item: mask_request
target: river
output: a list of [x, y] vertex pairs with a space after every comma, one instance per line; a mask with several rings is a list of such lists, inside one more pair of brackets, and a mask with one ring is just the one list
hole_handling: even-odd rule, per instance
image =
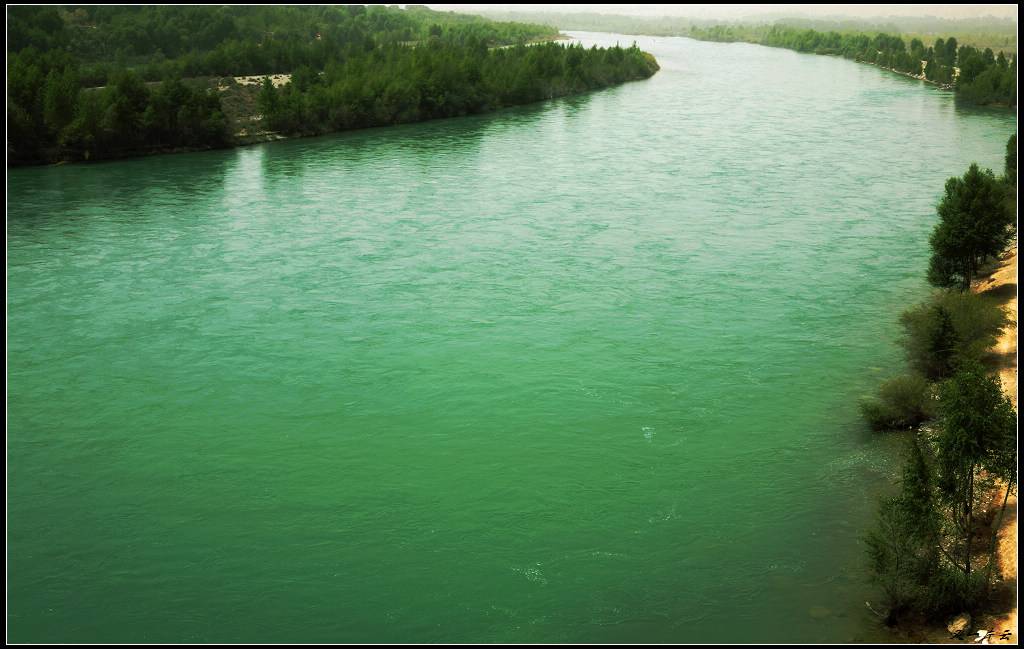
[[945, 180], [976, 162], [999, 173], [1016, 112], [966, 107], [921, 82], [850, 61], [752, 45], [572, 32], [586, 46], [636, 42], [662, 65], [655, 77], [606, 90], [478, 116], [229, 150], [7, 171], [7, 503], [8, 641], [18, 643], [608, 643], [869, 642], [885, 640], [864, 602], [878, 596], [864, 582], [859, 535], [872, 515], [875, 496], [899, 473], [899, 438], [873, 434], [859, 421], [856, 403], [902, 367], [896, 317], [926, 294], [927, 241]]

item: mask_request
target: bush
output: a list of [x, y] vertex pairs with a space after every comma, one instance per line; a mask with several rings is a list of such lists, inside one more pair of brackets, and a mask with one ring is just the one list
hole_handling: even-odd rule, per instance
[[928, 301], [907, 309], [899, 318], [905, 332], [899, 343], [906, 351], [906, 359], [916, 371], [933, 381], [950, 375], [957, 366], [968, 360], [981, 361], [996, 342], [997, 335], [1010, 323], [1008, 315], [995, 299], [969, 292], [951, 291], [939, 294]]
[[932, 619], [941, 619], [949, 615], [974, 609], [984, 598], [985, 583], [984, 572], [979, 570], [966, 573], [952, 566], [947, 565], [937, 568], [928, 581], [920, 601], [920, 610]]
[[878, 401], [861, 401], [859, 405], [862, 416], [873, 429], [878, 430], [912, 428], [933, 417], [935, 413], [935, 404], [931, 386], [927, 379], [919, 374], [909, 374], [889, 379], [882, 384], [876, 394]]

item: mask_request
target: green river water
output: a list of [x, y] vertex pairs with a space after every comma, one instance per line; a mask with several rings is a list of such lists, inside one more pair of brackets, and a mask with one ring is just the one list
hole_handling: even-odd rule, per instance
[[871, 642], [883, 637], [864, 602], [877, 596], [863, 581], [860, 535], [878, 494], [899, 471], [899, 439], [871, 434], [859, 420], [855, 402], [902, 368], [896, 316], [926, 294], [927, 239], [946, 177], [963, 174], [972, 161], [999, 171], [1016, 112], [956, 106], [950, 93], [863, 64], [750, 45], [576, 33], [586, 46], [637, 42], [663, 66], [653, 78], [607, 90], [479, 116], [228, 150], [83, 165], [9, 170], [7, 180], [7, 638], [16, 643]]

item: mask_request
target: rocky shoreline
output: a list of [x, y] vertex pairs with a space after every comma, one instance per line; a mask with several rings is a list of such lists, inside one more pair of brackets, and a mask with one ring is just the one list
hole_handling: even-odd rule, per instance
[[951, 92], [955, 91], [955, 85], [952, 83], [940, 83], [929, 79], [922, 73], [917, 75], [887, 67], [869, 63], [875, 67], [892, 72], [899, 75], [914, 79], [919, 80], [934, 86], [939, 90], [947, 91]]

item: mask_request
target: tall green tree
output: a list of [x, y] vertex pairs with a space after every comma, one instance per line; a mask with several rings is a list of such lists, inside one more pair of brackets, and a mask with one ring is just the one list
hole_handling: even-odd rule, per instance
[[142, 126], [142, 118], [150, 100], [150, 93], [138, 76], [126, 69], [122, 69], [115, 73], [115, 81], [112, 86], [108, 86], [105, 92], [109, 108], [105, 117], [107, 131], [115, 133], [119, 145], [129, 147], [138, 145]]
[[875, 520], [863, 537], [868, 557], [869, 581], [882, 589], [885, 600], [887, 622], [892, 622], [906, 609], [912, 607], [926, 595], [928, 582], [938, 570], [941, 558], [934, 532], [937, 528], [933, 472], [917, 439], [910, 439], [909, 456], [904, 467], [898, 495], [894, 497], [884, 497], [879, 500]]
[[940, 389], [941, 431], [936, 441], [936, 462], [939, 499], [949, 512], [947, 530], [949, 541], [945, 551], [951, 563], [962, 573], [969, 576], [972, 570], [971, 554], [978, 496], [981, 492], [983, 480], [996, 478], [1013, 479], [1016, 462], [1016, 414], [997, 377], [989, 373], [978, 363], [964, 363], [951, 378], [943, 382]]
[[1015, 220], [1004, 204], [1005, 192], [991, 170], [982, 171], [973, 163], [962, 178], [954, 177], [948, 179], [945, 186], [945, 194], [937, 209], [939, 220], [929, 240], [932, 251], [927, 278], [936, 287], [968, 289], [985, 259], [1002, 252], [1015, 235]]
[[264, 77], [257, 99], [262, 116], [262, 120], [265, 127], [272, 130], [277, 128], [282, 113], [281, 100], [280, 95], [269, 77]]
[[47, 76], [44, 87], [43, 104], [44, 123], [59, 146], [64, 146], [67, 135], [66, 131], [74, 119], [80, 92], [76, 67], [68, 65], [62, 72], [55, 69], [51, 70]]
[[1012, 185], [1016, 186], [1017, 164], [1017, 147], [1016, 142], [1017, 138], [1016, 133], [1009, 138], [1006, 148], [1004, 171], [1007, 179]]

